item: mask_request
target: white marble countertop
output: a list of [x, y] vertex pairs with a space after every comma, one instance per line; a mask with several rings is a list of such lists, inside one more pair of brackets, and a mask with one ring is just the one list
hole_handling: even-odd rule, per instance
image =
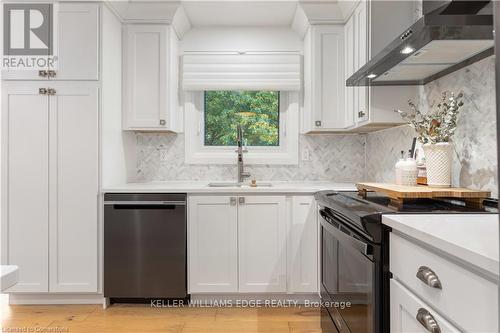
[[462, 260], [472, 265], [488, 271], [498, 277], [499, 273], [499, 218], [498, 214], [442, 214], [426, 215], [383, 215], [383, 223], [400, 232], [421, 241]]
[[3, 291], [12, 286], [16, 284], [18, 280], [18, 267], [14, 265], [1, 265], [0, 268], [0, 281], [1, 291]]
[[323, 190], [350, 191], [357, 191], [356, 187], [354, 183], [339, 183], [324, 181], [306, 181], [290, 182], [286, 181], [262, 182], [263, 183], [271, 183], [273, 186], [252, 187], [245, 185], [241, 187], [208, 187], [209, 182], [193, 181], [168, 181], [164, 182], [130, 183], [114, 186], [104, 187], [101, 192], [106, 193], [157, 193], [161, 192], [170, 193], [186, 193], [190, 194], [201, 193], [293, 193], [311, 194]]

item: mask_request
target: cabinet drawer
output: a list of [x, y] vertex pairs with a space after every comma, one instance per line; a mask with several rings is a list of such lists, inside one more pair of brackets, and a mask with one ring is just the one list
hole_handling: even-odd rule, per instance
[[[395, 280], [391, 279], [390, 287], [391, 293], [390, 299], [391, 307], [391, 312], [390, 325], [392, 333], [405, 333], [409, 332], [420, 333], [428, 333], [429, 331], [423, 324], [427, 322], [432, 325], [433, 320], [433, 324], [439, 327], [441, 333], [456, 332], [460, 332], [458, 329], [438, 314], [430, 307]], [[421, 324], [417, 318], [419, 317], [422, 322]]]
[[[396, 279], [400, 281], [426, 302], [445, 316], [459, 325], [467, 332], [498, 332], [497, 316], [498, 312], [498, 289], [496, 285], [464, 268], [391, 232], [390, 239], [390, 269]], [[435, 275], [441, 284], [441, 288], [430, 286], [417, 277], [417, 273], [421, 267], [428, 267], [423, 272], [429, 276]]]

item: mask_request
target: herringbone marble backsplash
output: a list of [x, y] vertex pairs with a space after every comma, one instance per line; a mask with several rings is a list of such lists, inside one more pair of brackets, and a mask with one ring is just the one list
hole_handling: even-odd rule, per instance
[[[494, 59], [490, 57], [420, 88], [420, 98], [418, 103], [423, 110], [428, 110], [434, 103], [439, 101], [443, 91], [464, 92], [464, 106], [458, 120], [458, 126], [454, 142], [456, 152], [453, 165], [453, 185], [489, 190], [497, 197], [496, 117], [495, 110]], [[352, 182], [364, 180], [369, 181], [394, 181], [394, 165], [398, 158], [401, 150], [407, 151], [415, 134], [407, 125], [365, 135], [300, 135], [300, 150], [309, 149], [312, 155], [312, 161], [300, 161], [298, 166], [276, 165], [248, 166], [248, 170], [259, 180], [327, 180], [340, 182], [345, 181]], [[137, 181], [177, 180], [233, 180], [236, 176], [236, 169], [234, 165], [188, 165], [184, 163], [184, 135], [137, 133]]]
[[[297, 166], [283, 165], [250, 165], [245, 168], [258, 180], [308, 180], [359, 181], [364, 178], [365, 166], [365, 135], [323, 135], [312, 136], [300, 135], [300, 150], [309, 149], [312, 156], [312, 161], [300, 161]], [[234, 180], [236, 176], [236, 165], [189, 165], [184, 163], [184, 135], [137, 133], [137, 146], [138, 160], [137, 173], [138, 181], [181, 180]]]
[[[495, 67], [494, 58], [490, 57], [428, 84], [421, 88], [419, 106], [424, 112], [439, 102], [443, 91], [464, 92], [464, 106], [459, 114], [457, 130], [454, 139], [455, 152], [453, 167], [453, 185], [492, 191], [493, 196], [498, 197], [497, 157], [495, 91], [495, 81], [494, 75]], [[375, 181], [394, 181], [394, 166], [401, 150], [407, 151], [410, 147], [412, 139], [415, 135], [415, 131], [407, 126], [403, 126], [374, 133], [367, 135], [366, 150], [366, 175], [367, 179]]]

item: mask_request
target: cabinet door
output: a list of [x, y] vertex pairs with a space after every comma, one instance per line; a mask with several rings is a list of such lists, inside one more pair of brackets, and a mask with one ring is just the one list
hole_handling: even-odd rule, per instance
[[317, 209], [316, 203], [313, 196], [294, 196], [292, 199], [291, 216], [288, 220], [289, 226], [289, 235], [290, 235], [288, 247], [289, 253], [288, 261], [290, 266], [289, 273], [289, 280], [290, 284], [288, 288], [289, 292], [296, 293], [306, 292], [313, 293], [318, 293], [318, 232]]
[[239, 272], [239, 292], [286, 292], [286, 204], [284, 196], [248, 196], [239, 198], [238, 217]]
[[[345, 79], [349, 78], [355, 71], [355, 42], [356, 38], [355, 33], [355, 15], [352, 15], [346, 23], [344, 27], [345, 43]], [[355, 111], [355, 91], [359, 88], [355, 87], [347, 87], [346, 85], [345, 90], [345, 104], [346, 122], [346, 126], [354, 125], [355, 121], [355, 116], [357, 119], [357, 114]]]
[[59, 3], [54, 9], [55, 11], [54, 29], [55, 55], [57, 56], [56, 73], [55, 77], [51, 78], [57, 80], [98, 80], [99, 66], [99, 4], [93, 4]]
[[189, 196], [188, 201], [188, 233], [189, 237], [188, 246], [188, 261], [189, 293], [238, 292], [238, 272], [237, 217], [236, 197], [222, 196]]
[[50, 292], [97, 292], [98, 264], [97, 250], [98, 246], [98, 195], [99, 191], [98, 178], [98, 121], [99, 117], [98, 106], [98, 88], [89, 86], [58, 85], [52, 85], [56, 92], [50, 99], [50, 175], [50, 204], [49, 209], [50, 229]]
[[315, 128], [321, 130], [342, 129], [349, 126], [346, 121], [346, 114], [344, 108], [345, 81], [344, 68], [344, 33], [343, 26], [314, 26], [312, 29], [312, 46], [313, 50], [312, 59], [312, 67], [313, 75], [311, 84], [312, 88], [312, 106], [314, 117]]
[[[66, 3], [61, 2], [54, 4], [50, 19], [53, 25], [53, 54], [56, 58], [55, 63], [55, 76], [49, 79], [62, 80], [98, 80], [99, 66], [99, 4], [94, 3], [90, 4]], [[2, 70], [2, 78], [9, 80], [46, 80], [50, 78], [46, 76], [42, 76], [40, 70]], [[45, 70], [52, 69], [47, 67]]]
[[[366, 64], [368, 56], [367, 52], [368, 48], [368, 33], [367, 10], [367, 1], [360, 1], [360, 3], [353, 14], [355, 26], [354, 61], [355, 59], [354, 68], [356, 71]], [[357, 122], [368, 120], [368, 87], [355, 87], [355, 116]]]
[[399, 283], [391, 278], [390, 287], [390, 325], [392, 333], [406, 333], [410, 332], [419, 333], [427, 333], [431, 330], [427, 330], [417, 319], [417, 315], [421, 310], [424, 315], [424, 313], [433, 317], [435, 322], [439, 327], [442, 333], [460, 332], [459, 330], [439, 315], [431, 308], [413, 294]]
[[38, 85], [26, 83], [16, 85], [7, 85], [3, 86], [2, 103], [2, 235], [2, 263], [19, 266], [19, 282], [7, 292], [48, 292], [48, 178], [49, 156], [48, 141], [49, 137], [48, 108], [49, 97], [39, 94]]
[[166, 129], [172, 124], [167, 124], [167, 103], [166, 99], [167, 91], [166, 81], [167, 77], [167, 41], [169, 37], [169, 31], [165, 25], [129, 25], [125, 26], [124, 75], [125, 92], [124, 97], [124, 130], [137, 129]]

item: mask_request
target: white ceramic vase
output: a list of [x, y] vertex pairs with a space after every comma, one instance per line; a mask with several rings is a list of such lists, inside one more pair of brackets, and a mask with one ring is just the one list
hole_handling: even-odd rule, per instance
[[423, 145], [425, 156], [427, 172], [427, 183], [429, 186], [440, 187], [451, 187], [451, 178], [453, 145], [448, 142], [442, 142], [440, 143], [432, 144], [428, 143]]

